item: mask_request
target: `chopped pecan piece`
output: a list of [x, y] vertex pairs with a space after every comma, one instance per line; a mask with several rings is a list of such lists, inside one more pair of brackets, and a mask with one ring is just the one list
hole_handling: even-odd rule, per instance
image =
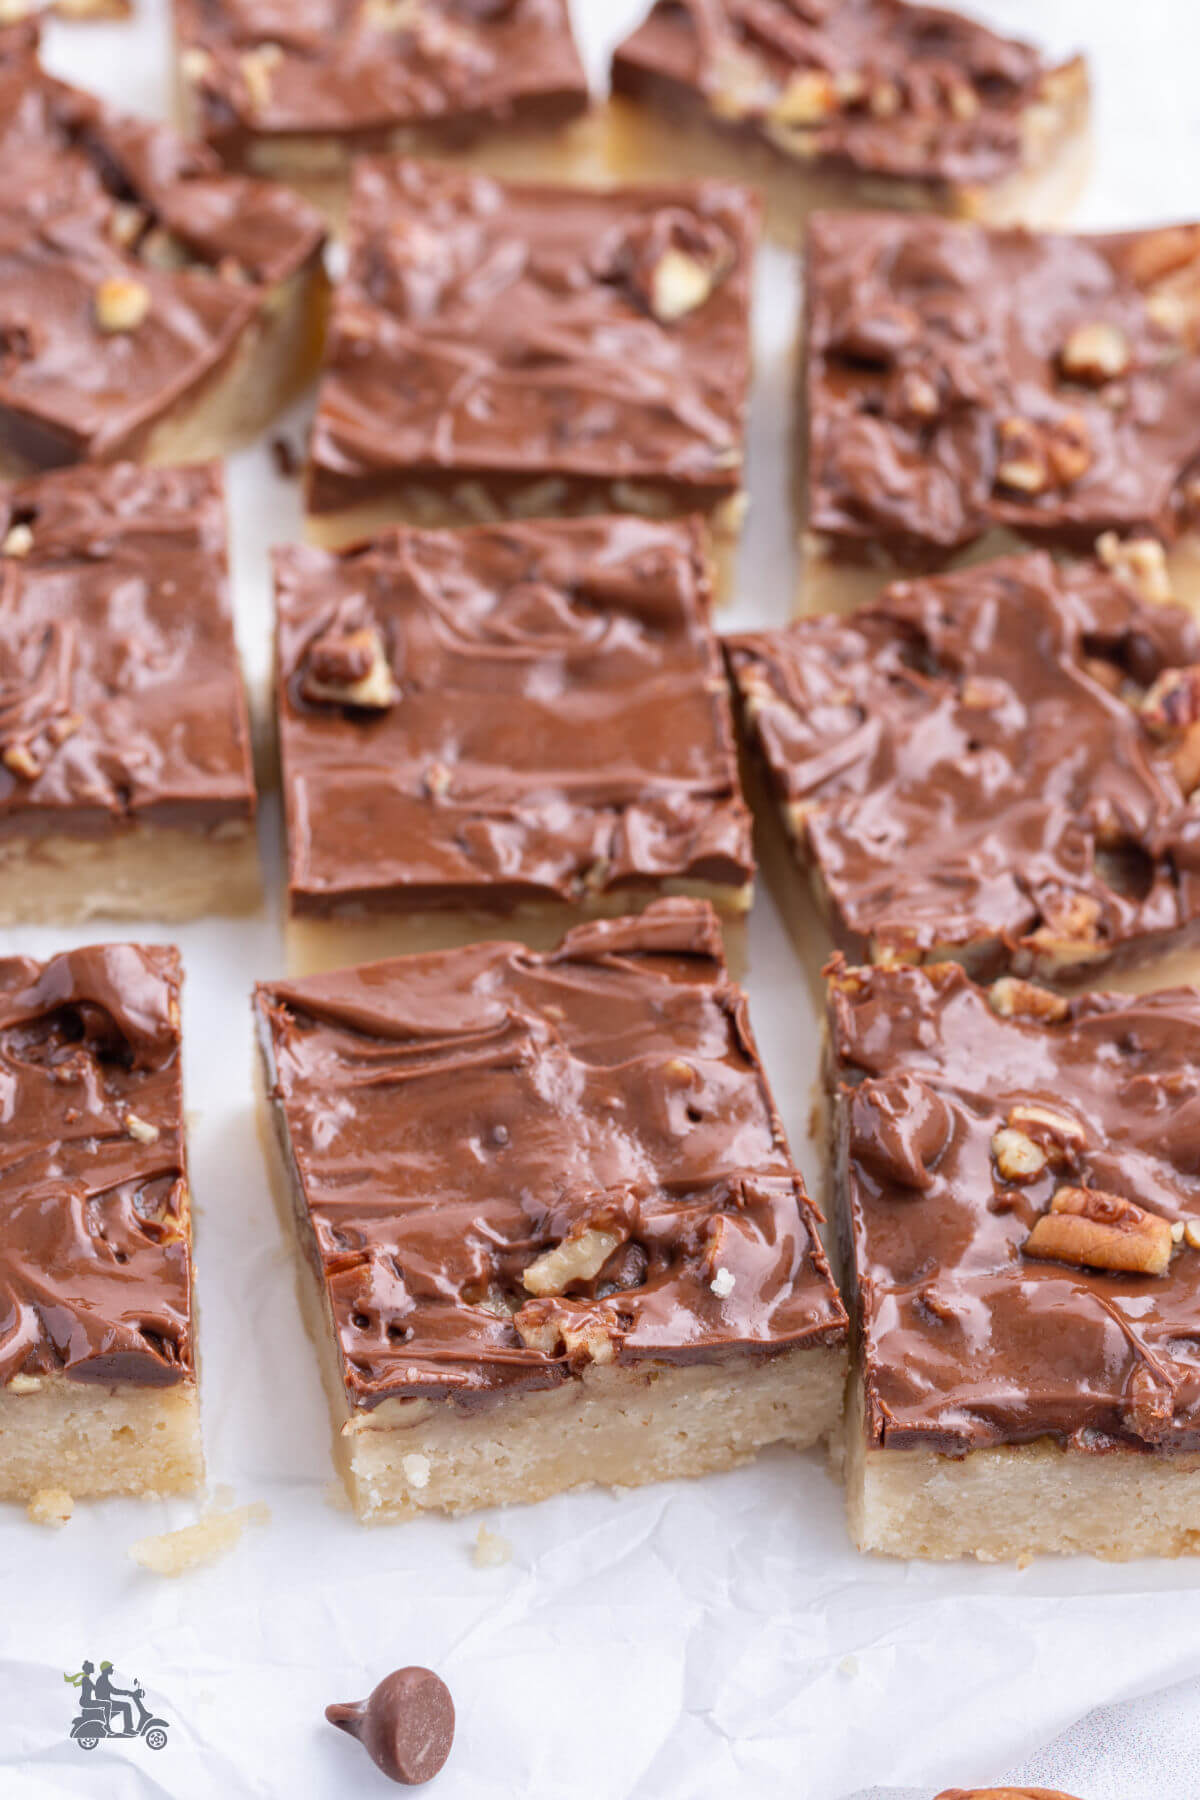
[[1025, 1245], [1025, 1253], [1034, 1258], [1058, 1261], [1084, 1268], [1159, 1276], [1167, 1271], [1175, 1244], [1170, 1222], [1124, 1198], [1098, 1190], [1064, 1187], [1054, 1195], [1050, 1211], [1037, 1221]]
[[598, 1274], [608, 1259], [624, 1240], [622, 1235], [612, 1230], [586, 1227], [569, 1235], [560, 1244], [542, 1254], [524, 1271], [523, 1282], [527, 1291], [539, 1297], [562, 1294], [572, 1282], [591, 1280]]
[[306, 699], [381, 711], [390, 708], [397, 698], [396, 687], [381, 634], [375, 626], [336, 624], [314, 640], [308, 651], [301, 683], [301, 692]]
[[1153, 538], [1121, 539], [1116, 532], [1106, 532], [1097, 540], [1096, 549], [1098, 557], [1116, 577], [1136, 589], [1143, 599], [1153, 602], [1171, 602], [1174, 597], [1162, 544]]
[[1171, 746], [1171, 762], [1184, 793], [1190, 796], [1200, 785], [1200, 664], [1189, 667], [1162, 671], [1140, 702], [1139, 713], [1146, 728], [1155, 738]]
[[1062, 373], [1072, 380], [1099, 386], [1126, 374], [1131, 366], [1132, 352], [1128, 337], [1120, 327], [1103, 321], [1097, 321], [1078, 326], [1069, 336], [1059, 357]]
[[1044, 1171], [1048, 1159], [1043, 1148], [1021, 1130], [1004, 1126], [993, 1135], [991, 1149], [998, 1171], [1006, 1182], [1021, 1182], [1035, 1179]]
[[1035, 984], [1013, 976], [1004, 976], [992, 983], [988, 993], [990, 1008], [999, 1016], [1005, 1018], [1027, 1018], [1038, 1023], [1057, 1023], [1066, 1018], [1069, 1010], [1069, 1000]]

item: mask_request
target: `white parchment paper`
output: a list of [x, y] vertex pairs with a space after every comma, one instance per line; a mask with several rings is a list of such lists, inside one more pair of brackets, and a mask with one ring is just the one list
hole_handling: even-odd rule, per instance
[[[435, 1791], [454, 1800], [570, 1794], [572, 1800], [694, 1800], [734, 1794], [805, 1800], [926, 1800], [939, 1786], [1018, 1778], [1060, 1784], [1094, 1800], [1184, 1800], [1200, 1791], [1200, 1564], [1035, 1563], [1031, 1568], [943, 1568], [860, 1559], [847, 1546], [839, 1496], [818, 1459], [775, 1453], [751, 1469], [689, 1485], [573, 1496], [488, 1518], [515, 1546], [510, 1565], [482, 1572], [470, 1560], [476, 1520], [364, 1530], [334, 1500], [326, 1407], [295, 1303], [292, 1268], [266, 1190], [252, 1110], [248, 993], [253, 980], [282, 970], [275, 914], [248, 923], [207, 922], [178, 931], [188, 971], [185, 1013], [205, 1428], [210, 1477], [273, 1515], [220, 1564], [170, 1583], [141, 1572], [127, 1556], [134, 1539], [192, 1521], [194, 1503], [84, 1505], [58, 1535], [28, 1524], [18, 1508], [0, 1509], [0, 1792], [6, 1800], [75, 1796], [332, 1800], [392, 1792], [354, 1745], [322, 1722], [326, 1701], [360, 1697], [393, 1666], [428, 1663], [447, 1679], [459, 1708], [459, 1740]], [[986, 15], [1063, 51], [1086, 46], [1098, 80], [1097, 174], [1082, 222], [1112, 226], [1200, 215], [1200, 8], [1188, 0], [992, 0]], [[773, 251], [762, 259], [749, 547], [729, 627], [786, 619], [792, 582], [786, 463], [788, 366], [799, 288], [791, 260]], [[765, 891], [753, 916], [751, 985], [754, 1025], [801, 1163], [817, 1176], [806, 1131], [818, 1033], [810, 993]], [[238, 631], [252, 678], [265, 678], [269, 641], [268, 544], [299, 534], [299, 497], [263, 448], [238, 457], [231, 468]], [[131, 109], [166, 116], [169, 90], [167, 0], [139, 0], [136, 26], [53, 27], [48, 53], [56, 69]], [[151, 1707], [171, 1723], [167, 1748], [106, 1744], [86, 1756], [66, 1738], [76, 1693], [62, 1679], [87, 1657], [143, 1681]], [[643, 0], [576, 0], [577, 21], [597, 70]], [[86, 935], [48, 929], [6, 934], [5, 947], [46, 955]], [[267, 801], [262, 843], [274, 880], [280, 859], [277, 810]], [[287, 424], [300, 443], [304, 409]]]

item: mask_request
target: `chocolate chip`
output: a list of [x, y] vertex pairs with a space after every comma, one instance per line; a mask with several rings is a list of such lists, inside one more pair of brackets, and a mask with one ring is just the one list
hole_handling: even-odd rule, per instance
[[329, 1705], [326, 1709], [326, 1719], [359, 1740], [385, 1776], [401, 1785], [421, 1785], [431, 1780], [443, 1767], [452, 1748], [455, 1726], [455, 1708], [448, 1688], [431, 1670], [410, 1666], [387, 1675], [364, 1702]]

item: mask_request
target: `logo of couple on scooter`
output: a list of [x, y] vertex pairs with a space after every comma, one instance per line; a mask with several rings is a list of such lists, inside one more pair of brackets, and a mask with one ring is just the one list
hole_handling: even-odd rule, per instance
[[64, 1674], [64, 1681], [79, 1689], [79, 1711], [71, 1726], [70, 1735], [83, 1750], [93, 1750], [103, 1739], [128, 1740], [142, 1737], [151, 1750], [161, 1750], [167, 1743], [168, 1722], [152, 1714], [143, 1704], [144, 1690], [135, 1677], [132, 1688], [119, 1688], [112, 1680], [113, 1664], [103, 1660], [98, 1677], [94, 1675], [94, 1663], [84, 1660], [81, 1671], [73, 1675]]

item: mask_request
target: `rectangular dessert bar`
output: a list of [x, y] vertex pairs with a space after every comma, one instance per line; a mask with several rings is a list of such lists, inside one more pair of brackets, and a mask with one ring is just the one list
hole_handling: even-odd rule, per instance
[[797, 242], [804, 218], [815, 208], [875, 206], [959, 214], [998, 222], [1060, 223], [1081, 192], [1089, 167], [1089, 82], [1083, 58], [1051, 67], [1035, 48], [949, 10], [881, 0], [656, 0], [645, 20], [617, 49], [612, 67], [610, 158], [616, 173], [631, 179], [646, 169], [667, 167], [694, 175], [725, 175], [760, 182], [767, 196], [769, 224], [790, 243]]
[[13, 174], [0, 193], [0, 469], [12, 475], [85, 460], [179, 462], [218, 454], [260, 431], [311, 377], [319, 354], [327, 291], [321, 216], [288, 189], [223, 173], [214, 155], [159, 126], [116, 114], [96, 98], [53, 79], [39, 64], [33, 27], [0, 28], [0, 159]]
[[0, 1078], [5, 1092], [3, 1164], [0, 1183], [0, 1499], [29, 1499], [43, 1490], [64, 1490], [73, 1496], [176, 1493], [196, 1488], [203, 1474], [192, 1328], [190, 1220], [181, 1071], [180, 962], [175, 949], [121, 944], [74, 950], [42, 964], [16, 955], [0, 959]]
[[223, 488], [218, 467], [150, 470], [120, 465], [70, 469], [0, 486], [0, 924], [109, 918], [177, 919], [250, 910], [261, 901], [250, 733], [228, 599]]
[[349, 236], [349, 270], [336, 292], [312, 441], [308, 493], [313, 535], [322, 543], [346, 543], [392, 523], [441, 526], [536, 516], [629, 512], [656, 517], [700, 512], [709, 517], [719, 549], [735, 544], [740, 527], [749, 369], [749, 307], [759, 204], [747, 190], [716, 183], [606, 191], [509, 184], [410, 161], [365, 158], [356, 167]]
[[1092, 236], [1040, 235], [930, 219], [822, 214], [811, 220], [807, 239], [805, 387], [800, 502], [805, 529], [802, 604], [806, 612], [841, 609], [877, 590], [889, 569], [911, 567], [923, 572], [969, 557], [992, 556], [1022, 540], [1058, 551], [1090, 551], [1102, 534], [1157, 537], [1167, 548], [1175, 589], [1188, 604], [1200, 605], [1200, 488], [1193, 469], [1200, 452], [1200, 225]]
[[559, 178], [591, 169], [595, 157], [587, 81], [572, 31], [566, 0], [509, 0], [501, 5], [465, 6], [458, 0], [309, 0], [294, 19], [282, 13], [277, 0], [174, 0], [184, 117], [230, 167], [287, 180], [336, 213], [343, 208], [354, 155], [390, 151], [482, 165], [492, 173], [513, 176], [552, 172]]
[[837, 945], [857, 960], [927, 962], [953, 956], [983, 979], [1007, 970], [1069, 983], [1200, 939], [1200, 883], [1194, 850], [1200, 770], [1200, 628], [1188, 610], [1160, 596], [1167, 590], [1159, 545], [1112, 543], [1109, 560], [1060, 564], [1043, 551], [1007, 558], [944, 576], [893, 583], [878, 600], [846, 616], [800, 618], [784, 629], [725, 640], [750, 746], [799, 865], [809, 873]]
[[707, 897], [735, 918], [748, 910], [754, 889], [751, 820], [740, 790], [728, 685], [709, 619], [710, 587], [706, 535], [698, 521], [653, 522], [629, 517], [477, 527], [463, 532], [396, 531], [344, 555], [292, 547], [276, 551], [278, 706], [288, 852], [293, 968], [334, 967], [403, 949], [442, 947], [507, 928], [547, 949], [583, 915], [635, 910], [657, 895], [684, 892]]
[[258, 988], [256, 1007], [284, 1199], [303, 1247], [345, 1479], [364, 1521], [534, 1499], [590, 1483], [634, 1484], [733, 1466], [769, 1443], [810, 1444], [829, 1432], [841, 1412], [846, 1320], [748, 1028], [745, 995], [727, 979], [715, 915], [702, 902], [659, 900], [638, 919], [588, 923], [546, 956], [512, 943], [490, 943]]
[[1200, 993], [1188, 987], [1133, 998], [1104, 994], [1063, 997], [1009, 976], [981, 989], [954, 963], [928, 968], [834, 969], [830, 985], [829, 1034], [837, 1224], [855, 1274], [853, 1399], [847, 1414], [847, 1495], [851, 1532], [859, 1548], [908, 1557], [1004, 1559], [1042, 1552], [1089, 1553], [1112, 1559], [1200, 1550], [1200, 1189], [1195, 1152]]

